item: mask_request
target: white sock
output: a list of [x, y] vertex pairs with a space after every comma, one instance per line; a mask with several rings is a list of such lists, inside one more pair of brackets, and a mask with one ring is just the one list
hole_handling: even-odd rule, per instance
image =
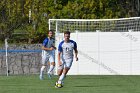
[[46, 66], [42, 66], [41, 69], [40, 74], [42, 77], [45, 67]]
[[58, 80], [58, 84], [62, 84], [62, 81]]
[[63, 81], [65, 77], [65, 74], [63, 72], [62, 74], [59, 78], [58, 83]]
[[49, 73], [53, 70], [55, 66], [51, 65], [50, 66], [48, 73]]

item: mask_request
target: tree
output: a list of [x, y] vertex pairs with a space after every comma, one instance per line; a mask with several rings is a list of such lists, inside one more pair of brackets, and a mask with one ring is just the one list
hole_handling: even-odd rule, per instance
[[[43, 38], [45, 38], [48, 30], [48, 19], [53, 18], [58, 18], [83, 19], [93, 19], [112, 18], [118, 18], [135, 16], [139, 16], [140, 14], [140, 9], [139, 4], [140, 6], [140, 0], [1, 0], [0, 3], [0, 39], [3, 40], [6, 38], [11, 38], [15, 40], [17, 42], [24, 41], [19, 39], [21, 39], [18, 35], [22, 35], [20, 37], [25, 38], [28, 43], [35, 43], [42, 42]], [[31, 16], [29, 19], [29, 10], [31, 12]]]

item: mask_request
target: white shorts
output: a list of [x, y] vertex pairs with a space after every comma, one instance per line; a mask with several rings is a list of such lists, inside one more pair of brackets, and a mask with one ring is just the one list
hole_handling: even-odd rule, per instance
[[58, 69], [62, 69], [66, 67], [69, 68], [71, 68], [73, 61], [73, 59], [66, 59], [68, 60], [63, 59], [61, 60], [62, 64], [61, 66], [58, 66]]
[[52, 52], [48, 53], [47, 51], [42, 50], [42, 64], [44, 65], [48, 62], [53, 63], [51, 62], [55, 62], [55, 56]]

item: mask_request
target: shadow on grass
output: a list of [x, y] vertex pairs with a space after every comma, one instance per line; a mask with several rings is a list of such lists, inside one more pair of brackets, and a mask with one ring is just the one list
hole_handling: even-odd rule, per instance
[[85, 85], [73, 86], [74, 87], [119, 87], [126, 86], [130, 86], [128, 85], [121, 85], [117, 84], [119, 85], [95, 85], [97, 86], [89, 85]]

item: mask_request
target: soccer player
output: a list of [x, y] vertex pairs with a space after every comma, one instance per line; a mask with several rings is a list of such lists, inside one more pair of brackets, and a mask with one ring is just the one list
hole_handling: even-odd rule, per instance
[[73, 52], [74, 50], [75, 56], [76, 61], [78, 61], [78, 57], [77, 56], [78, 52], [77, 47], [77, 43], [75, 41], [71, 40], [70, 39], [70, 33], [71, 32], [67, 31], [65, 32], [64, 33], [64, 40], [61, 42], [60, 43], [58, 47], [58, 72], [57, 72], [59, 76], [59, 78], [55, 85], [56, 88], [60, 88], [63, 87], [63, 83], [64, 83], [63, 81], [66, 76], [66, 75], [71, 67], [73, 62], [73, 56], [74, 58]]
[[53, 70], [55, 66], [55, 51], [56, 47], [54, 45], [55, 40], [54, 40], [53, 36], [53, 32], [51, 29], [48, 33], [48, 37], [44, 39], [46, 40], [43, 41], [42, 50], [42, 65], [40, 73], [40, 77], [39, 75], [40, 79], [41, 80], [45, 79], [43, 77], [43, 73], [46, 66], [46, 63], [49, 62], [50, 62], [50, 67], [48, 71], [48, 77], [51, 78], [51, 73]]

